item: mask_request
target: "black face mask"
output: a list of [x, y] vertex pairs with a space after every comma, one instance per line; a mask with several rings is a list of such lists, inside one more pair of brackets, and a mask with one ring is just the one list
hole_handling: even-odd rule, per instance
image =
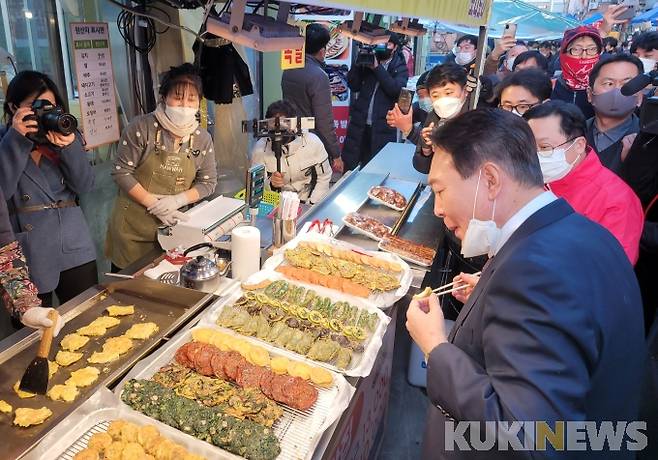
[[378, 61], [386, 61], [391, 58], [393, 50], [389, 49], [385, 49], [387, 50], [379, 50], [375, 51], [375, 55]]

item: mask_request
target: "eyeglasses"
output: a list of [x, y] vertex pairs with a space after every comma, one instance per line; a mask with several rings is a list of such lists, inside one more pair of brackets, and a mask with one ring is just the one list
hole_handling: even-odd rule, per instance
[[569, 146], [569, 147], [565, 149], [565, 151], [570, 149], [578, 138], [579, 137], [575, 137], [567, 140], [561, 144], [558, 145], [554, 147], [541, 149], [538, 149], [538, 154], [544, 157], [549, 157], [553, 156], [555, 150], [556, 150], [568, 143], [572, 141], [574, 142]]
[[599, 51], [598, 47], [594, 46], [585, 48], [577, 46], [568, 49], [567, 52], [572, 56], [576, 57], [580, 57], [584, 54], [588, 56], [594, 56], [598, 55]]
[[533, 103], [522, 103], [514, 105], [510, 104], [500, 104], [498, 107], [506, 111], [510, 111], [511, 112], [516, 111], [517, 113], [522, 115], [532, 108], [540, 104], [540, 102]]

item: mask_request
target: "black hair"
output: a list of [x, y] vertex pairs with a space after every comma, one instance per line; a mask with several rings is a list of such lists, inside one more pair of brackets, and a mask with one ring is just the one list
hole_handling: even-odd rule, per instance
[[56, 104], [68, 112], [68, 106], [67, 102], [62, 96], [53, 80], [46, 74], [39, 72], [30, 70], [26, 70], [18, 73], [7, 86], [4, 105], [3, 105], [5, 120], [10, 125], [15, 111], [11, 106], [18, 107], [23, 101], [35, 95], [38, 100], [40, 95], [50, 90], [54, 94]]
[[636, 66], [638, 70], [638, 75], [644, 73], [644, 68], [642, 62], [638, 57], [632, 55], [622, 54], [616, 54], [618, 55], [613, 55], [603, 60], [601, 60], [594, 66], [590, 72], [589, 79], [589, 84], [591, 88], [593, 88], [596, 80], [598, 77], [602, 68], [607, 65], [619, 62], [626, 62], [632, 64]]
[[427, 87], [427, 77], [430, 71], [426, 71], [421, 74], [417, 80], [416, 85], [416, 90], [422, 89], [426, 89]]
[[311, 23], [306, 27], [305, 46], [306, 53], [313, 55], [320, 51], [323, 48], [325, 48], [330, 40], [330, 33], [327, 27], [318, 23]]
[[280, 114], [288, 118], [297, 116], [297, 111], [295, 107], [290, 102], [283, 100], [279, 100], [270, 104], [267, 109], [265, 117], [268, 118], [274, 118], [275, 115]]
[[395, 33], [391, 33], [388, 41], [399, 47], [403, 46], [405, 41], [405, 36], [401, 34]]
[[576, 105], [559, 100], [552, 100], [534, 107], [527, 111], [523, 116], [524, 120], [539, 119], [549, 117], [555, 115], [560, 118], [560, 131], [569, 139], [573, 139], [585, 136], [586, 130], [586, 120], [580, 108]]
[[463, 66], [461, 66], [455, 63], [446, 63], [436, 66], [430, 70], [427, 76], [425, 85], [428, 90], [438, 87], [442, 87], [449, 83], [455, 83], [463, 87], [466, 85], [467, 79], [467, 73]]
[[451, 157], [456, 169], [462, 178], [467, 178], [478, 172], [483, 163], [490, 161], [499, 165], [519, 183], [529, 186], [542, 187], [544, 183], [535, 145], [535, 138], [528, 124], [517, 115], [498, 109], [484, 108], [461, 114], [433, 131], [431, 137], [434, 145], [447, 152]]
[[538, 51], [534, 50], [530, 50], [524, 52], [517, 55], [514, 61], [512, 71], [516, 70], [517, 66], [527, 61], [534, 59], [539, 69], [546, 73], [548, 72], [548, 60]]
[[467, 34], [460, 37], [456, 42], [456, 46], [458, 47], [462, 42], [467, 41], [474, 45], [476, 49], [478, 46], [478, 37], [474, 35]]
[[501, 81], [496, 88], [497, 97], [500, 98], [504, 90], [510, 87], [515, 86], [522, 87], [528, 91], [541, 102], [550, 98], [552, 91], [552, 84], [550, 79], [545, 72], [535, 69], [525, 69], [510, 74]]
[[543, 41], [539, 44], [539, 48], [546, 48], [550, 49], [553, 48], [553, 45], [551, 41]]
[[646, 31], [641, 33], [635, 38], [633, 40], [630, 51], [631, 53], [635, 53], [638, 48], [648, 51], [658, 49], [658, 31]]
[[610, 46], [616, 49], [619, 43], [618, 40], [614, 37], [612, 37], [608, 36], [608, 37], [603, 38], [603, 47]]
[[164, 73], [161, 78], [160, 84], [159, 93], [162, 98], [166, 98], [172, 91], [179, 91], [184, 87], [190, 85], [196, 90], [200, 100], [203, 96], [203, 88], [202, 81], [197, 68], [192, 63], [185, 63], [175, 67], [170, 67], [170, 70]]

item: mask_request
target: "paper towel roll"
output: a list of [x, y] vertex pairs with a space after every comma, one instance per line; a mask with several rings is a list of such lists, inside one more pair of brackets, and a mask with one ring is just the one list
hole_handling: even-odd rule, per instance
[[243, 226], [233, 229], [231, 235], [232, 271], [232, 278], [243, 282], [250, 276], [260, 270], [260, 232], [257, 227], [249, 226]]

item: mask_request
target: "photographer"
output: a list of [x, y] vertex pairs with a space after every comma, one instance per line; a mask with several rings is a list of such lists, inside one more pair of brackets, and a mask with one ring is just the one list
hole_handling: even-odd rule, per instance
[[52, 80], [44, 74], [33, 71], [22, 71], [12, 80], [7, 89], [4, 111], [7, 124], [0, 133], [0, 188], [8, 201], [9, 213], [12, 229], [25, 253], [31, 276], [45, 305], [51, 306], [53, 290], [57, 295], [60, 305], [97, 283], [97, 274], [95, 249], [84, 215], [78, 204], [79, 193], [91, 191], [94, 181], [94, 175], [81, 141], [74, 133], [64, 134], [60, 128], [72, 119], [47, 108], [55, 106], [66, 112], [67, 105]]

